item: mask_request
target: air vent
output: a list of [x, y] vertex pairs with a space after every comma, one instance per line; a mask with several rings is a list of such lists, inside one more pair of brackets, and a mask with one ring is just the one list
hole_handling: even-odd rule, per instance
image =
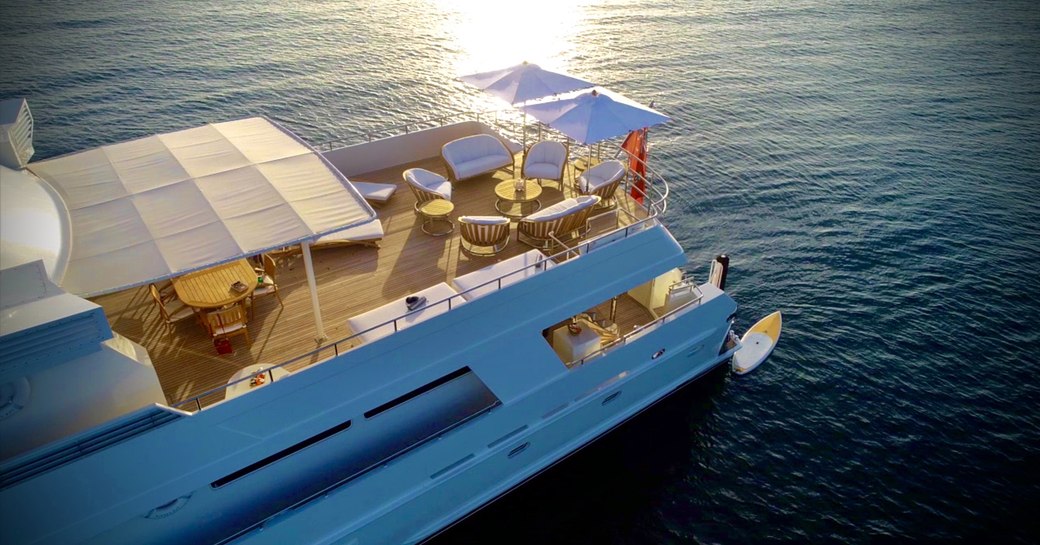
[[178, 414], [167, 412], [157, 408], [147, 408], [127, 417], [70, 439], [47, 447], [16, 462], [0, 467], [0, 490], [14, 485], [57, 468], [166, 424], [180, 418]]
[[[37, 370], [59, 364], [100, 349], [100, 343], [112, 336], [101, 308], [94, 305], [94, 308], [84, 309], [60, 319], [45, 322], [0, 336], [0, 378], [28, 375]], [[57, 305], [55, 296], [26, 306]], [[64, 295], [59, 297], [75, 297], [68, 295]]]

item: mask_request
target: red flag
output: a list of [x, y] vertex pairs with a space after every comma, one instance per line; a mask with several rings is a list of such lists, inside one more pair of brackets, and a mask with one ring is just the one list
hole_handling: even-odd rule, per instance
[[629, 155], [629, 169], [633, 176], [633, 186], [630, 192], [631, 196], [639, 203], [643, 202], [645, 187], [646, 166], [647, 152], [647, 128], [632, 130], [623, 143], [622, 147]]

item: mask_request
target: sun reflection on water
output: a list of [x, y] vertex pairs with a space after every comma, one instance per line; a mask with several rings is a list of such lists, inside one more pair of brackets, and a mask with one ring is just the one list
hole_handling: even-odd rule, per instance
[[[528, 0], [508, 8], [499, 3], [482, 0], [433, 0], [434, 4], [444, 16], [441, 20], [443, 34], [448, 37], [454, 50], [454, 68], [456, 76], [508, 67], [527, 61], [551, 70], [570, 72], [569, 66], [581, 48], [576, 38], [588, 15], [588, 1], [568, 0]], [[503, 107], [503, 103], [484, 96], [475, 100], [472, 106], [482, 109]]]

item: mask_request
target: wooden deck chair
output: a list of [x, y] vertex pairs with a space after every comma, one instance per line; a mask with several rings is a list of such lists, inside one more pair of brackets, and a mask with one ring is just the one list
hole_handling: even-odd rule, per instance
[[168, 334], [172, 333], [174, 324], [189, 317], [194, 316], [194, 309], [185, 305], [179, 300], [175, 298], [171, 300], [164, 300], [157, 285], [153, 283], [149, 285], [149, 291], [154, 303], [159, 310], [165, 332]]
[[510, 219], [500, 216], [462, 216], [458, 218], [461, 239], [460, 250], [475, 256], [492, 256], [504, 249], [510, 239]]
[[246, 313], [242, 304], [236, 304], [227, 308], [210, 312], [205, 315], [205, 324], [210, 335], [213, 339], [222, 338], [228, 338], [239, 335], [245, 335], [248, 343], [252, 343], [246, 322]]
[[250, 318], [252, 315], [255, 298], [274, 295], [278, 298], [279, 304], [284, 307], [283, 303], [276, 280], [277, 267], [274, 259], [271, 255], [263, 254], [262, 257], [263, 267], [255, 269], [259, 278], [263, 278], [250, 296]]

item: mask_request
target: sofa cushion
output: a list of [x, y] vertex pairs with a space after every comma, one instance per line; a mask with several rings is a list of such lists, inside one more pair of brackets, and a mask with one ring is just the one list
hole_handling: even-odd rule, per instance
[[497, 156], [485, 156], [455, 164], [455, 168], [460, 177], [464, 178], [486, 172], [492, 171], [507, 165], [512, 161], [511, 157]]
[[461, 216], [457, 219], [461, 222], [483, 225], [496, 225], [510, 223], [510, 219], [502, 216]]
[[591, 192], [621, 177], [625, 173], [625, 168], [624, 164], [617, 160], [610, 160], [597, 165], [587, 171], [579, 177], [578, 182], [580, 190], [584, 192]]
[[550, 221], [563, 216], [570, 212], [577, 204], [577, 198], [570, 198], [542, 209], [524, 218], [524, 221]]
[[[446, 284], [442, 282], [412, 295], [426, 297], [426, 305], [416, 312], [409, 313], [404, 297], [375, 309], [350, 318], [347, 322], [353, 333], [358, 334], [362, 341], [369, 343], [396, 332], [393, 323], [385, 324], [383, 323], [410, 313], [397, 321], [397, 330], [405, 329], [423, 321], [433, 318], [448, 311], [450, 306], [445, 299], [457, 295], [456, 291]], [[467, 300], [455, 296], [451, 301], [452, 308], [460, 304], [464, 304]], [[369, 331], [365, 331], [370, 328], [376, 328]]]
[[523, 172], [524, 177], [535, 179], [556, 179], [561, 177], [562, 172], [561, 165], [549, 163], [526, 163]]
[[350, 181], [366, 201], [382, 204], [387, 202], [393, 195], [397, 188], [397, 184], [381, 183], [359, 182]]
[[442, 153], [446, 159], [456, 162], [464, 162], [487, 156], [511, 156], [509, 152], [497, 138], [486, 134], [479, 134], [461, 138], [445, 144], [442, 148]]
[[[498, 282], [482, 285], [510, 273], [523, 270], [502, 278], [502, 288], [539, 273], [556, 265], [553, 261], [547, 260], [545, 254], [538, 250], [531, 250], [525, 253], [488, 266], [468, 274], [458, 277], [453, 280], [454, 287], [468, 300], [472, 300], [498, 290]], [[539, 262], [541, 260], [541, 265], [533, 267], [528, 267]]]

